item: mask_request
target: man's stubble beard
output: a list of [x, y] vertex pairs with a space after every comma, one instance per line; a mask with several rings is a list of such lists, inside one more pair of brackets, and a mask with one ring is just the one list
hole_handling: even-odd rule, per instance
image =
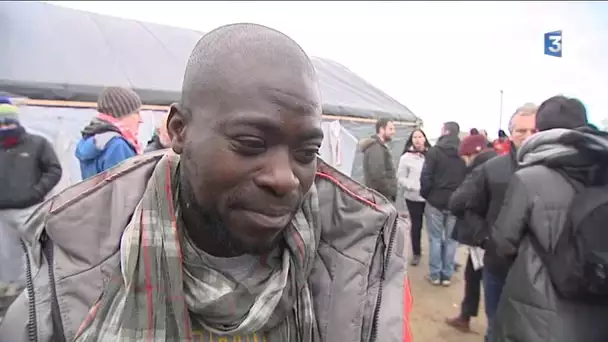
[[182, 210], [182, 218], [184, 221], [188, 235], [198, 247], [206, 251], [205, 246], [221, 246], [222, 254], [233, 256], [248, 254], [259, 255], [267, 253], [275, 247], [283, 238], [285, 232], [281, 232], [276, 238], [265, 245], [261, 246], [254, 246], [244, 243], [238, 238], [232, 235], [218, 212], [203, 208], [198, 202], [190, 185], [183, 172], [180, 172], [180, 198]]

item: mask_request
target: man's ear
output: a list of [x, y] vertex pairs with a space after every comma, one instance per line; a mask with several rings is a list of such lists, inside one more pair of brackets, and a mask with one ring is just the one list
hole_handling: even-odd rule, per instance
[[167, 133], [168, 133], [173, 151], [177, 154], [181, 154], [183, 151], [185, 143], [187, 116], [183, 114], [185, 114], [184, 109], [177, 103], [171, 104], [169, 115], [167, 121]]

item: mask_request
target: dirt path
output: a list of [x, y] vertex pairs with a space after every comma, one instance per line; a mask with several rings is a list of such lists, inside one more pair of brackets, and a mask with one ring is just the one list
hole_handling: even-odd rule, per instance
[[[448, 288], [432, 286], [425, 279], [428, 272], [428, 265], [426, 235], [423, 235], [423, 256], [420, 265], [416, 267], [408, 267], [414, 302], [411, 320], [411, 326], [415, 342], [483, 342], [486, 325], [485, 314], [483, 310], [483, 296], [481, 302], [479, 316], [472, 321], [472, 334], [463, 334], [448, 326], [444, 322], [447, 317], [452, 317], [458, 314], [464, 291], [464, 265], [452, 280], [452, 285]], [[466, 260], [466, 249], [461, 247], [458, 253], [457, 259], [463, 266]]]

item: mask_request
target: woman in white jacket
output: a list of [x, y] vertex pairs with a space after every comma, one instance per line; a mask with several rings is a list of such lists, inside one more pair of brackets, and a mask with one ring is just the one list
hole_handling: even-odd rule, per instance
[[419, 265], [421, 252], [421, 234], [425, 204], [425, 200], [420, 194], [420, 176], [425, 159], [424, 155], [431, 146], [426, 137], [425, 133], [420, 129], [416, 129], [411, 134], [406, 142], [403, 154], [400, 158], [397, 172], [398, 184], [402, 188], [406, 204], [410, 215], [411, 223], [411, 229], [410, 234], [413, 253], [411, 264], [414, 266]]

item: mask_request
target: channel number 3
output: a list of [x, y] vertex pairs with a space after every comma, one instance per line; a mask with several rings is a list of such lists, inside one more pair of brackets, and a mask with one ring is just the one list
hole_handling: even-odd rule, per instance
[[562, 36], [560, 35], [552, 35], [547, 38], [551, 41], [551, 45], [548, 48], [551, 52], [556, 53], [557, 53], [561, 52], [562, 48]]

